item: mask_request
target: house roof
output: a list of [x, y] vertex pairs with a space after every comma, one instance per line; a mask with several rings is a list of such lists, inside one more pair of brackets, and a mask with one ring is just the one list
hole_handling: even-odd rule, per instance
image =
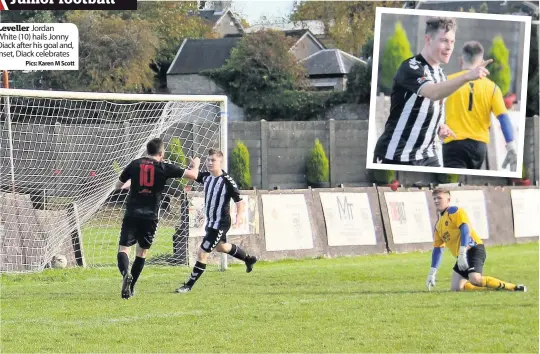
[[231, 52], [241, 37], [235, 36], [216, 39], [185, 39], [178, 51], [176, 56], [169, 69], [167, 74], [195, 74], [205, 70], [218, 68], [225, 64], [226, 60], [230, 57]]
[[245, 30], [240, 22], [232, 12], [230, 9], [220, 12], [216, 12], [212, 9], [205, 10], [200, 10], [197, 14], [198, 16], [207, 21], [211, 24], [213, 28], [217, 26], [228, 13], [230, 15], [235, 25], [241, 32], [245, 32]]
[[[196, 74], [204, 70], [218, 68], [224, 65], [226, 61], [230, 56], [232, 50], [243, 36], [242, 34], [233, 34], [217, 39], [185, 39], [179, 49], [166, 75], [179, 75]], [[297, 42], [304, 36], [311, 36], [319, 45], [321, 49], [325, 49], [324, 45], [313, 36], [309, 30], [293, 30], [289, 31], [284, 31], [285, 35], [291, 37], [296, 38]]]
[[357, 63], [367, 64], [366, 62], [356, 57], [338, 49], [325, 49], [315, 53], [300, 61], [304, 66], [308, 72], [309, 76], [326, 75], [344, 75], [348, 74], [352, 66]]

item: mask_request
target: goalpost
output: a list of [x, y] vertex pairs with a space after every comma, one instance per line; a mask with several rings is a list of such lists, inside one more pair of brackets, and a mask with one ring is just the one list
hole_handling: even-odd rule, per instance
[[[122, 169], [132, 160], [143, 155], [148, 141], [156, 136], [164, 140], [167, 159], [186, 168], [184, 157], [200, 156], [203, 170], [208, 148], [218, 148], [224, 152], [224, 166], [227, 166], [227, 97], [223, 95], [185, 95], [100, 93], [24, 90], [0, 88], [0, 272], [36, 272], [50, 266], [53, 259], [64, 256], [68, 266], [115, 266], [120, 228], [128, 191], [115, 191], [114, 186]], [[193, 195], [201, 195], [202, 185], [178, 178], [167, 185], [160, 208], [160, 219], [154, 242], [149, 253], [148, 262], [161, 265], [186, 264], [195, 256], [196, 249], [204, 231], [204, 222], [194, 216], [201, 213], [190, 202]], [[221, 271], [227, 268], [227, 255], [221, 255], [218, 266]]]

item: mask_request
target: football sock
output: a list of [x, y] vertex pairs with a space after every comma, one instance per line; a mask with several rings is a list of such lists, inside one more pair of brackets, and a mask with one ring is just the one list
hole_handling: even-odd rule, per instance
[[129, 266], [129, 260], [128, 255], [124, 252], [118, 252], [117, 257], [118, 267], [123, 277], [126, 273], [127, 274]]
[[489, 289], [486, 287], [479, 287], [474, 285], [470, 282], [469, 281], [465, 283], [464, 290], [469, 291], [484, 291]]
[[246, 252], [239, 247], [234, 244], [232, 244], [232, 248], [231, 249], [228, 253], [229, 255], [233, 256], [233, 257], [243, 261], [245, 260], [247, 256]]
[[133, 278], [132, 280], [131, 287], [133, 288], [143, 269], [145, 264], [145, 258], [139, 257], [137, 256], [134, 261], [131, 270], [131, 274]]
[[186, 286], [192, 287], [204, 272], [206, 268], [206, 264], [198, 261], [195, 264], [189, 279], [186, 283]]
[[514, 291], [516, 285], [512, 283], [502, 281], [498, 279], [488, 276], [482, 276], [482, 286], [493, 289], [506, 290], [510, 291]]

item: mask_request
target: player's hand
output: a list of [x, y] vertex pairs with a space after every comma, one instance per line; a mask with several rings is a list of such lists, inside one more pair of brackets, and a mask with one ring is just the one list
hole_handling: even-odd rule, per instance
[[461, 245], [459, 255], [457, 261], [458, 267], [461, 271], [465, 271], [470, 268], [469, 267], [467, 259], [466, 251], [467, 253], [467, 247]]
[[426, 285], [429, 291], [431, 291], [431, 287], [435, 287], [436, 282], [436, 278], [437, 268], [431, 268], [427, 278]]
[[235, 228], [237, 228], [241, 226], [244, 222], [244, 216], [242, 214], [238, 214], [237, 212], [236, 217]]
[[512, 172], [515, 172], [517, 168], [517, 155], [515, 146], [514, 142], [511, 142], [506, 145], [507, 150], [507, 154], [502, 164], [502, 169], [506, 168], [509, 164]]
[[456, 136], [454, 132], [445, 124], [441, 124], [439, 128], [439, 137], [443, 140], [451, 136], [455, 138], [456, 138]]
[[470, 70], [469, 72], [465, 74], [467, 79], [467, 81], [472, 81], [483, 78], [490, 74], [488, 70], [485, 67], [494, 61], [492, 60], [494, 59], [489, 59], [487, 60], [482, 62], [479, 66], [474, 69]]
[[198, 168], [200, 165], [200, 158], [198, 157], [194, 157], [196, 158], [189, 157], [190, 161], [190, 168]]

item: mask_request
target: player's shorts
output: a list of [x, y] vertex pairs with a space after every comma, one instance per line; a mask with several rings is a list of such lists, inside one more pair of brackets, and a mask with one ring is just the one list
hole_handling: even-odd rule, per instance
[[212, 252], [219, 243], [220, 241], [227, 242], [226, 234], [231, 226], [226, 226], [226, 227], [218, 229], [211, 228], [207, 227], [205, 228], [206, 234], [201, 244], [201, 248], [208, 253]]
[[375, 154], [373, 162], [377, 164], [388, 164], [401, 165], [420, 166], [437, 167], [441, 167], [439, 160], [437, 156], [425, 158], [420, 160], [415, 160], [406, 162], [394, 160], [390, 160]]
[[453, 268], [453, 270], [467, 280], [469, 274], [474, 272], [482, 274], [483, 270], [483, 266], [487, 257], [484, 245], [480, 244], [473, 247], [467, 250], [467, 260], [470, 268], [465, 271], [461, 271], [458, 266], [457, 261]]
[[487, 144], [482, 142], [470, 139], [466, 139], [462, 140], [456, 140], [443, 144], [443, 161], [444, 167], [451, 168], [478, 169], [481, 169], [486, 156]]
[[142, 249], [149, 249], [153, 242], [158, 223], [158, 220], [145, 219], [129, 216], [124, 216], [120, 236], [119, 245], [129, 247], [137, 243]]

